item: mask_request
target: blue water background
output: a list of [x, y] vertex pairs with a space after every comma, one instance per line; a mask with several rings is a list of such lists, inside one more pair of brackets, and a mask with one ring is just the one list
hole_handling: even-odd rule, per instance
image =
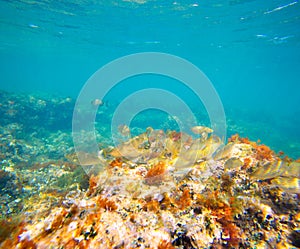
[[[151, 1], [144, 0], [124, 1], [23, 1], [0, 1], [0, 55], [1, 61], [0, 72], [1, 78], [0, 89], [15, 92], [44, 92], [68, 96], [76, 98], [87, 79], [97, 70], [110, 61], [132, 53], [153, 51], [169, 53], [185, 58], [201, 69], [213, 83], [223, 103], [229, 124], [233, 123], [239, 127], [238, 132], [255, 140], [259, 138], [276, 150], [283, 150], [293, 157], [300, 156], [300, 31], [300, 2], [291, 0], [267, 1], [236, 0], [226, 1]], [[135, 90], [150, 87], [161, 87], [172, 91], [176, 94], [180, 94], [186, 103], [200, 108], [201, 104], [187, 92], [185, 97], [181, 85], [163, 77], [145, 78], [133, 79], [131, 84], [122, 84], [106, 98], [110, 101], [120, 100]], [[229, 134], [236, 130], [231, 129]]]

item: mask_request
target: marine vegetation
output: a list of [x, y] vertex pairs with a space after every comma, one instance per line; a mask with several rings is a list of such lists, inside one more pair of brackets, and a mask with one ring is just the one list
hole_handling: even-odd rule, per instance
[[[93, 172], [89, 175], [88, 186], [84, 189], [78, 183], [76, 188], [70, 189], [66, 192], [51, 192], [52, 196], [60, 199], [45, 208], [44, 202], [50, 196], [42, 195], [38, 201], [28, 201], [25, 206], [26, 210], [39, 209], [30, 214], [24, 213], [17, 223], [12, 223], [7, 230], [1, 229], [1, 248], [156, 248], [160, 249], [187, 248], [293, 248], [300, 247], [299, 240], [300, 214], [299, 195], [300, 161], [285, 160], [282, 155], [278, 155], [265, 145], [235, 135], [231, 137], [225, 146], [209, 127], [198, 126], [191, 129], [194, 135], [181, 132], [157, 130], [149, 128], [144, 132], [121, 143], [115, 147], [101, 148], [101, 162], [105, 162], [103, 170]], [[60, 163], [72, 168], [73, 172], [78, 164], [75, 153], [65, 154], [65, 161]], [[92, 163], [97, 163], [95, 156], [84, 155]], [[43, 165], [41, 171], [59, 166]], [[61, 171], [65, 178], [69, 175], [65, 171]], [[130, 133], [127, 128], [124, 132], [127, 137]], [[8, 174], [2, 172], [4, 178]]]

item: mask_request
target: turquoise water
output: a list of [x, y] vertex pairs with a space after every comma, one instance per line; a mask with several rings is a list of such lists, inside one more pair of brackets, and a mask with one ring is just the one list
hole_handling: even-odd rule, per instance
[[[188, 60], [202, 70], [212, 82], [222, 101], [226, 113], [229, 135], [237, 132], [254, 140], [259, 139], [276, 151], [282, 150], [295, 159], [300, 157], [300, 100], [299, 96], [300, 84], [300, 3], [296, 1], [253, 1], [249, 0], [215, 1], [148, 1], [144, 0], [124, 1], [23, 1], [0, 1], [0, 27], [1, 31], [0, 42], [1, 65], [0, 70], [1, 80], [0, 89], [15, 93], [24, 92], [29, 94], [38, 92], [76, 98], [87, 79], [98, 69], [113, 60], [132, 53], [153, 51], [173, 54]], [[120, 102], [134, 90], [152, 87], [167, 89], [181, 96], [186, 103], [196, 111], [202, 112], [203, 106], [190, 92], [182, 90], [180, 83], [161, 77], [142, 77], [123, 82], [105, 98], [109, 103]], [[155, 119], [147, 120], [144, 116], [142, 124], [146, 127], [153, 124], [159, 126], [161, 115], [155, 114]], [[204, 114], [202, 122], [207, 122]], [[114, 110], [108, 109], [109, 114]]]

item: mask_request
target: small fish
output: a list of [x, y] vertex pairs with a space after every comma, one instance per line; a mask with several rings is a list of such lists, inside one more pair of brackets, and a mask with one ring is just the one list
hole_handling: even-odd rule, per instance
[[234, 143], [228, 143], [228, 144], [224, 146], [224, 147], [217, 151], [217, 152], [214, 157], [215, 160], [221, 160], [226, 158], [230, 158], [231, 154], [232, 151], [234, 147]]
[[300, 181], [299, 177], [300, 169], [300, 164], [297, 162], [291, 162], [290, 164], [284, 161], [279, 160], [265, 165], [264, 165], [255, 171], [250, 177], [255, 180], [270, 180], [271, 184], [271, 185], [279, 187], [285, 191], [287, 192], [296, 193], [300, 193]]
[[121, 135], [126, 137], [130, 135], [130, 128], [125, 124], [120, 125], [118, 126], [118, 130]]
[[287, 192], [294, 193], [300, 193], [300, 182], [299, 178], [294, 177], [288, 178], [290, 177], [277, 177], [271, 180], [271, 184], [280, 188]]
[[255, 171], [251, 174], [251, 178], [257, 180], [257, 179], [262, 180], [264, 180], [274, 178], [280, 176], [284, 176], [286, 177], [291, 176], [289, 172], [289, 169], [293, 169], [295, 167], [289, 167], [287, 163], [283, 161], [279, 160], [271, 163], [268, 163], [260, 167]]
[[98, 107], [99, 106], [103, 106], [104, 104], [104, 102], [100, 99], [95, 99], [91, 101], [91, 104], [94, 106]]
[[136, 158], [142, 155], [143, 155], [143, 150], [138, 149], [133, 146], [132, 144], [128, 143], [123, 143], [114, 148], [109, 154], [114, 157], [124, 157], [128, 159], [131, 159]]
[[100, 164], [105, 164], [105, 160], [99, 155], [94, 155], [96, 154], [81, 151], [77, 151], [79, 152], [67, 155], [66, 156], [69, 160], [75, 163], [79, 164], [83, 166], [86, 166]]
[[[212, 136], [204, 142], [200, 140], [202, 139], [196, 139], [188, 150], [182, 152], [179, 156], [180, 157], [182, 162], [180, 162], [183, 166], [179, 166], [181, 167], [185, 166], [192, 165], [196, 162], [203, 160], [207, 160], [207, 159], [212, 157], [213, 153], [219, 148], [222, 142], [220, 138], [216, 136]], [[185, 163], [183, 163], [184, 160]]]
[[213, 130], [211, 128], [203, 126], [195, 126], [191, 128], [191, 131], [195, 134], [199, 134], [203, 135], [201, 134], [206, 133], [208, 134], [213, 132]]
[[226, 169], [232, 169], [241, 167], [243, 164], [241, 160], [238, 158], [234, 157], [229, 159], [225, 162], [224, 167]]

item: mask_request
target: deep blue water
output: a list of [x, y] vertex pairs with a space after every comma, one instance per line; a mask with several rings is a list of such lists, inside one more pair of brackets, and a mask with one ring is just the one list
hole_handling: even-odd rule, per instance
[[[188, 60], [202, 70], [212, 82], [218, 93], [224, 106], [229, 125], [234, 124], [228, 132], [229, 136], [236, 131], [255, 140], [259, 138], [273, 149], [286, 151], [292, 158], [300, 157], [300, 81], [300, 2], [293, 0], [265, 1], [240, 0], [222, 1], [149, 1], [145, 0], [121, 1], [41, 1], [23, 0], [21, 1], [0, 1], [0, 55], [1, 61], [0, 72], [1, 78], [0, 89], [15, 92], [41, 92], [69, 96], [76, 98], [87, 79], [98, 69], [114, 59], [133, 53], [154, 51], [173, 54]], [[107, 96], [108, 101], [121, 101], [135, 90], [152, 87], [167, 89], [182, 97], [189, 106], [203, 108], [189, 91], [183, 91], [182, 85], [164, 77], [152, 77], [144, 76], [123, 82]]]

